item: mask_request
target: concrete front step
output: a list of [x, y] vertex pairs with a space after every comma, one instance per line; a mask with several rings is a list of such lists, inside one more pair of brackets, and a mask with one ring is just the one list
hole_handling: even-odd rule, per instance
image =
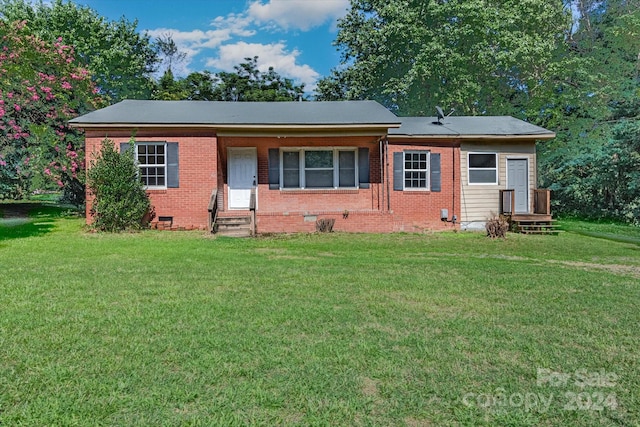
[[218, 217], [216, 224], [216, 234], [233, 237], [251, 237], [251, 218], [247, 216], [236, 216], [234, 217]]
[[245, 218], [241, 218], [237, 217], [239, 218], [218, 218], [217, 220], [217, 224], [222, 225], [234, 226], [237, 225], [246, 225], [250, 224], [251, 221], [249, 217]]
[[251, 237], [251, 230], [249, 229], [239, 229], [235, 230], [220, 230], [216, 233], [218, 236], [233, 237]]

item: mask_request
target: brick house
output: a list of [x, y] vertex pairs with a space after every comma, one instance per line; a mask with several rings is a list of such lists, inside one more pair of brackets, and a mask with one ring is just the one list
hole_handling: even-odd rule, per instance
[[[335, 220], [334, 231], [380, 232], [436, 230], [479, 227], [491, 216], [503, 210], [501, 190], [512, 189], [509, 209], [532, 214], [535, 185], [535, 141], [553, 138], [552, 132], [510, 117], [399, 118], [374, 101], [243, 103], [192, 101], [124, 101], [74, 119], [69, 123], [85, 130], [87, 159], [95, 155], [105, 137], [112, 140], [123, 150], [128, 148], [133, 134], [140, 173], [155, 210], [154, 226], [184, 229], [230, 228], [247, 218], [256, 233], [315, 231], [318, 220]], [[87, 209], [87, 222], [92, 220]], [[88, 193], [87, 206], [92, 202]]]

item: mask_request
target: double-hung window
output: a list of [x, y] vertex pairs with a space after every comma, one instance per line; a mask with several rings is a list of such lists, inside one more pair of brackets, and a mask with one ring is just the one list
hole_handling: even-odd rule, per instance
[[468, 178], [469, 184], [498, 184], [497, 155], [496, 153], [468, 153]]
[[339, 188], [357, 188], [357, 150], [353, 148], [293, 148], [281, 150], [281, 174], [280, 181], [284, 189], [316, 189]]
[[[179, 142], [134, 142], [133, 151], [136, 163], [139, 169], [139, 177], [146, 188], [152, 190], [156, 189], [179, 188]], [[124, 142], [120, 144], [120, 152], [123, 153], [131, 149], [131, 143]]]
[[440, 192], [442, 187], [441, 170], [441, 153], [435, 152], [435, 153], [430, 150], [407, 150], [393, 152], [393, 191], [419, 191]]
[[166, 188], [167, 184], [167, 168], [166, 143], [136, 143], [136, 157], [140, 173], [140, 177], [145, 186], [149, 188]]
[[429, 183], [429, 151], [404, 151], [404, 189], [422, 190], [426, 190], [430, 188]]

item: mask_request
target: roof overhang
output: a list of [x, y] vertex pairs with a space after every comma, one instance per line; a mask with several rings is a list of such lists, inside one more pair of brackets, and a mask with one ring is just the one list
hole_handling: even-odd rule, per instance
[[556, 133], [544, 133], [546, 134], [535, 135], [537, 134], [523, 135], [455, 135], [402, 135], [398, 134], [388, 135], [388, 140], [410, 140], [414, 141], [425, 140], [425, 141], [432, 140], [441, 140], [445, 139], [450, 140], [458, 140], [489, 141], [494, 140], [498, 141], [511, 140], [531, 141], [540, 140], [550, 140], [556, 137]]
[[87, 130], [133, 130], [137, 129], [192, 130], [209, 130], [222, 137], [241, 136], [277, 136], [281, 135], [302, 136], [344, 135], [353, 136], [386, 136], [389, 128], [399, 128], [400, 123], [368, 124], [361, 124], [355, 125], [351, 124], [303, 125], [274, 125], [270, 124], [266, 125], [259, 124], [249, 125], [203, 124], [143, 123], [82, 123], [76, 122], [69, 125], [72, 127]]

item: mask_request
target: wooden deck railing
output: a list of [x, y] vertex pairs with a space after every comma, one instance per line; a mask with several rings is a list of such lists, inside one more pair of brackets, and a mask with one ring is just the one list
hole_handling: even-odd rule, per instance
[[209, 215], [209, 231], [214, 234], [218, 213], [218, 205], [217, 200], [218, 190], [214, 189], [211, 194], [211, 195], [208, 207]]
[[550, 194], [550, 190], [546, 189], [534, 189], [534, 214], [550, 215], [551, 213]]
[[515, 190], [511, 189], [504, 190], [500, 190], [500, 214], [505, 215], [511, 215], [515, 213]]
[[[533, 210], [533, 214], [547, 215], [551, 215], [550, 190], [546, 189], [534, 189]], [[507, 215], [511, 215], [515, 214], [515, 190], [511, 189], [507, 189], [503, 190], [500, 190], [500, 214]]]

